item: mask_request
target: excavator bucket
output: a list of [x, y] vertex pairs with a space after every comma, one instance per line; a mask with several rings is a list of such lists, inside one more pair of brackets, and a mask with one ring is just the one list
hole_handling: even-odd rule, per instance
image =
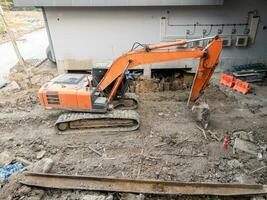
[[218, 60], [222, 49], [222, 42], [220, 38], [216, 37], [215, 37], [211, 43], [204, 49], [204, 55], [201, 59], [200, 57], [200, 62], [196, 72], [191, 90], [188, 100], [188, 104], [191, 102], [195, 102], [207, 86], [215, 69], [216, 65], [218, 64]]

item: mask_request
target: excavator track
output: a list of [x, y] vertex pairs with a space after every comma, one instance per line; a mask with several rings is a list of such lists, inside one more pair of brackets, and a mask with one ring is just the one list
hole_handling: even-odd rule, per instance
[[133, 110], [113, 110], [109, 112], [101, 114], [96, 113], [76, 112], [67, 113], [60, 115], [58, 119], [55, 124], [58, 130], [63, 131], [70, 129], [82, 129], [86, 128], [86, 130], [94, 132], [111, 131], [131, 131], [135, 130], [139, 128], [139, 116], [137, 112]]

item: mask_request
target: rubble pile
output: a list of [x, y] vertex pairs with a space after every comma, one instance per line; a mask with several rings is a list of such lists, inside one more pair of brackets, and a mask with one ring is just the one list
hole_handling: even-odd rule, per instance
[[57, 71], [55, 66], [47, 60], [43, 65], [38, 67], [28, 64], [24, 67], [18, 64], [11, 69], [9, 77], [9, 83], [4, 87], [0, 89], [0, 94], [2, 97], [0, 100], [0, 109], [4, 112], [12, 112], [15, 110], [20, 110], [29, 111], [32, 109], [32, 105], [36, 105], [38, 102], [37, 92], [40, 87], [45, 83], [50, 80], [57, 75]]
[[42, 86], [42, 85], [50, 80], [55, 76], [57, 75], [56, 68], [46, 68], [45, 66], [39, 67], [34, 66], [30, 64], [25, 65], [27, 66], [22, 66], [18, 64], [11, 69], [9, 77], [10, 82], [17, 86], [16, 90], [17, 89], [25, 90], [27, 89], [34, 88], [38, 88]]
[[148, 79], [141, 77], [143, 76], [140, 77], [135, 81], [130, 82], [130, 88], [131, 92], [141, 93], [150, 92], [174, 91], [180, 90], [184, 90], [190, 88], [192, 84], [194, 78], [194, 74], [184, 73], [174, 73], [173, 75], [165, 77], [154, 76], [152, 79]]

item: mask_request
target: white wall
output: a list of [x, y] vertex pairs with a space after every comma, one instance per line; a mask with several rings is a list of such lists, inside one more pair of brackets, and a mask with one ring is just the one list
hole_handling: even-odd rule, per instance
[[[83, 7], [77, 8], [59, 7], [55, 8], [49, 7], [45, 8], [46, 12], [56, 58], [60, 71], [79, 66], [87, 68], [95, 62], [112, 60], [129, 50], [135, 41], [142, 43], [160, 43], [160, 18], [167, 15], [167, 11], [170, 10], [170, 22], [176, 24], [197, 23], [246, 23], [247, 11], [257, 10], [261, 18], [256, 38], [255, 44], [248, 47], [242, 48], [232, 47], [228, 48], [224, 48], [221, 58], [220, 69], [228, 68], [234, 64], [240, 64], [258, 62], [267, 62], [267, 30], [263, 30], [263, 26], [267, 26], [267, 4], [266, 0], [225, 0], [224, 6], [198, 6], [176, 7], [147, 7], [115, 8], [87, 8]], [[186, 27], [179, 28], [177, 27], [169, 27], [167, 31], [170, 35], [178, 35], [185, 34]], [[195, 65], [195, 62], [176, 62], [166, 66], [174, 66], [184, 67], [184, 64]], [[214, 34], [218, 31], [215, 27]], [[202, 28], [196, 31], [202, 32]]]

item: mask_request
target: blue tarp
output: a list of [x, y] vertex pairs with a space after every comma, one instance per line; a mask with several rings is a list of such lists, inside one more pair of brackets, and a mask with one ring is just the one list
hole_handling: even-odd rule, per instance
[[0, 180], [3, 182], [7, 182], [9, 176], [18, 171], [22, 170], [24, 166], [23, 165], [22, 163], [18, 162], [17, 162], [13, 164], [9, 164], [5, 166], [0, 168]]

